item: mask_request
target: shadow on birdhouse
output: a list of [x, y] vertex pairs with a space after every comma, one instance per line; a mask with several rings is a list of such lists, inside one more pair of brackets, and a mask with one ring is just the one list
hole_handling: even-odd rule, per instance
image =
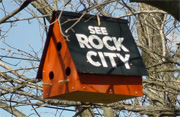
[[[85, 15], [80, 19], [82, 15], [77, 13], [67, 12], [62, 12], [62, 15], [59, 10], [59, 12], [53, 13], [52, 25], [50, 26], [40, 65], [38, 72], [37, 78], [43, 80], [43, 97], [46, 98], [68, 100], [85, 102], [100, 103], [109, 103], [131, 98], [141, 96], [143, 95], [142, 90], [142, 76], [148, 74], [133, 38], [131, 33], [127, 24], [127, 20], [117, 19], [106, 17], [99, 17], [91, 15]], [[99, 18], [101, 20], [96, 20]]]

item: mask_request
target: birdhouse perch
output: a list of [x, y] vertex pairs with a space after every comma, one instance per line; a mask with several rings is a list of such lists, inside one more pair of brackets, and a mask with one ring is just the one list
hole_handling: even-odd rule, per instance
[[148, 74], [128, 26], [126, 20], [104, 17], [100, 17], [100, 25], [98, 25], [97, 17], [92, 15], [86, 15], [79, 19], [82, 14], [75, 13], [69, 12], [62, 12], [59, 21], [57, 21], [59, 16], [60, 12], [55, 12], [57, 13], [53, 13], [52, 25], [50, 26], [39, 69], [36, 77], [43, 80], [43, 98], [59, 99], [77, 101], [99, 103], [109, 103], [131, 98], [135, 97], [142, 96], [142, 76]]

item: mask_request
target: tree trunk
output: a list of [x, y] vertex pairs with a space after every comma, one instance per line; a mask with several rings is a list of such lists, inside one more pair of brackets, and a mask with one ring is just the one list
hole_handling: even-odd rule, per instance
[[81, 113], [80, 117], [94, 117], [94, 113], [92, 109], [89, 108], [85, 110]]
[[158, 8], [165, 11], [173, 16], [178, 20], [180, 21], [180, 14], [179, 16], [180, 12], [180, 1], [176, 0], [158, 0], [160, 1], [154, 0], [131, 0], [129, 1], [136, 2], [140, 2], [145, 3]]
[[94, 113], [92, 108], [84, 107], [77, 107], [77, 111], [79, 111], [74, 115], [76, 116], [80, 115], [80, 117], [94, 117]]
[[105, 107], [103, 108], [104, 112], [104, 117], [114, 117], [114, 113], [112, 108], [108, 107]]
[[[171, 80], [174, 79], [174, 73], [172, 72], [156, 72], [157, 69], [162, 69], [173, 68], [174, 66], [175, 65], [169, 63], [165, 64], [170, 55], [167, 50], [167, 45], [166, 47], [167, 40], [164, 34], [164, 25], [166, 17], [164, 14], [160, 13], [151, 13], [149, 14], [141, 14], [139, 15], [138, 28], [138, 34], [140, 42], [140, 46], [141, 45], [146, 48], [145, 52], [142, 48], [142, 56], [147, 67], [149, 67], [149, 71], [155, 71], [149, 73], [149, 77], [146, 78], [146, 80], [159, 82], [157, 81], [159, 81], [165, 85]], [[174, 96], [170, 95], [164, 87], [151, 84], [145, 84], [144, 87], [144, 93], [149, 96], [150, 102], [151, 105], [156, 106], [167, 106], [167, 107], [171, 106], [176, 103], [173, 100]], [[157, 8], [151, 6], [140, 2], [139, 7], [140, 5], [140, 10], [157, 10]], [[154, 65], [159, 63], [163, 63], [162, 64], [156, 65]], [[158, 100], [156, 99], [159, 98]]]

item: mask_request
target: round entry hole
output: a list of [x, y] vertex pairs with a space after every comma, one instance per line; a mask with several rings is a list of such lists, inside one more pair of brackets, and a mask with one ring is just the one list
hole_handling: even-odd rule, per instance
[[54, 77], [54, 73], [51, 71], [49, 74], [49, 78], [52, 80]]
[[62, 47], [62, 46], [61, 42], [58, 42], [57, 45], [57, 50], [60, 51]]
[[70, 67], [67, 67], [65, 73], [66, 71], [66, 75], [69, 76], [71, 72], [71, 71]]

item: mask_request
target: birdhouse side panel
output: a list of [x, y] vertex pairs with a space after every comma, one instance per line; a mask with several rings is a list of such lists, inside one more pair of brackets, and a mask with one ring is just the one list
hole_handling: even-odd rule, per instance
[[69, 51], [66, 44], [66, 41], [61, 33], [58, 22], [56, 22], [53, 27], [53, 32], [50, 38], [50, 42], [49, 43], [43, 68], [43, 81], [44, 87], [43, 85], [44, 98], [48, 98], [56, 96], [62, 94], [68, 93], [74, 90], [76, 90], [76, 82], [77, 72], [76, 70]]

